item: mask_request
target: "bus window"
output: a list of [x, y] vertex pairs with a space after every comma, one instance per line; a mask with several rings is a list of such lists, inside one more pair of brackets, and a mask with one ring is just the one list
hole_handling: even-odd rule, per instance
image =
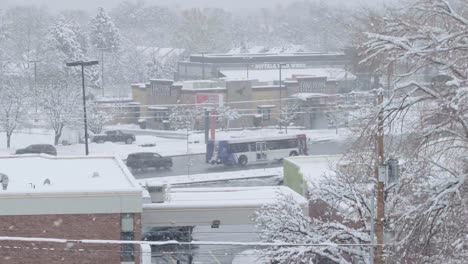
[[230, 144], [230, 151], [231, 153], [235, 153], [248, 152], [248, 143], [233, 143], [235, 144]]

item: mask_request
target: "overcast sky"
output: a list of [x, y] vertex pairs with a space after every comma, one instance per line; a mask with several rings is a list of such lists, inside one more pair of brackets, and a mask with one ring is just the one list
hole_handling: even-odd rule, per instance
[[[262, 7], [273, 7], [279, 4], [287, 4], [296, 1], [304, 1], [302, 0], [144, 0], [145, 3], [150, 4], [164, 5], [174, 7], [184, 8], [195, 7], [221, 7], [227, 9], [261, 8]], [[9, 6], [21, 4], [22, 5], [47, 5], [51, 10], [72, 9], [84, 9], [89, 11], [94, 10], [98, 7], [101, 6], [107, 9], [115, 7], [122, 0], [0, 0], [0, 8], [4, 8]], [[386, 0], [308, 0], [311, 1], [329, 3], [351, 4], [368, 3], [383, 2]], [[130, 0], [134, 2], [138, 0]]]

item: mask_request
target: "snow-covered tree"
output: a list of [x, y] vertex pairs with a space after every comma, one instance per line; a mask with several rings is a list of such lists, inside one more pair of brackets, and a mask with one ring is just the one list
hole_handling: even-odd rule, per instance
[[56, 55], [55, 59], [60, 60], [56, 63], [62, 63], [65, 61], [70, 61], [83, 60], [84, 56], [85, 47], [82, 46], [82, 39], [77, 31], [77, 25], [68, 21], [63, 17], [59, 17], [53, 24], [49, 29], [47, 34], [45, 37], [44, 49], [54, 55]]
[[217, 115], [218, 115], [218, 119], [221, 123], [224, 130], [228, 130], [230, 122], [236, 120], [240, 118], [241, 116], [238, 111], [227, 106], [223, 106], [216, 109]]
[[16, 129], [26, 124], [28, 116], [27, 113], [29, 109], [28, 98], [28, 94], [24, 84], [22, 84], [20, 79], [16, 76], [2, 76], [3, 81], [0, 81], [0, 130], [5, 132], [6, 136], [6, 143], [7, 148], [10, 148], [11, 138]]
[[119, 30], [115, 25], [112, 18], [108, 14], [102, 7], [98, 7], [98, 13], [91, 22], [91, 33], [90, 31], [91, 38], [91, 42], [95, 48], [101, 49], [105, 49], [107, 51], [115, 51], [119, 49], [121, 45], [121, 38]]
[[114, 109], [111, 105], [101, 106], [95, 101], [87, 101], [87, 114], [88, 128], [92, 133], [97, 134], [101, 134], [103, 127], [113, 119], [113, 109]]
[[[46, 67], [50, 67], [61, 68], [61, 71], [65, 71], [65, 62], [87, 60], [87, 39], [82, 29], [76, 22], [66, 20], [63, 16], [59, 16], [50, 27], [44, 39], [43, 52], [43, 56], [48, 58]], [[99, 88], [101, 84], [99, 72], [97, 67], [85, 67], [85, 78], [92, 88]], [[68, 81], [73, 81], [79, 86], [81, 82], [81, 69], [77, 66], [67, 70], [73, 78]]]
[[[467, 233], [466, 224], [468, 213], [466, 206], [468, 202], [466, 180], [468, 172], [468, 67], [466, 60], [468, 53], [468, 19], [466, 1], [427, 0], [418, 0], [410, 7], [385, 19], [384, 31], [368, 33], [368, 41], [365, 45], [367, 60], [380, 56], [386, 59], [382, 69], [394, 64], [396, 81], [388, 85], [394, 94], [385, 105], [385, 123], [389, 132], [401, 131], [412, 136], [415, 147], [405, 162], [407, 171], [400, 190], [400, 214], [386, 220], [394, 235], [394, 246], [387, 248], [388, 259], [396, 263], [406, 263], [416, 260], [428, 263], [461, 263], [466, 262], [467, 251], [466, 242]], [[419, 77], [435, 70], [439, 75]], [[374, 131], [376, 126], [368, 126], [369, 130]]]
[[39, 86], [41, 90], [38, 96], [39, 103], [41, 111], [44, 115], [47, 122], [50, 127], [54, 132], [54, 144], [56, 145], [59, 143], [63, 128], [66, 126], [73, 126], [82, 122], [82, 106], [80, 103], [81, 95], [80, 90], [75, 86], [69, 85], [63, 75], [57, 74], [52, 74], [43, 78]]
[[[268, 247], [261, 250], [265, 259], [270, 259], [272, 263], [283, 264], [295, 264], [320, 263], [319, 261], [326, 260], [333, 263], [350, 264], [354, 260], [360, 263], [369, 263], [368, 251], [364, 244], [369, 242], [369, 235], [365, 232], [360, 231], [349, 227], [342, 223], [334, 222], [318, 219], [313, 219], [304, 213], [301, 207], [293, 197], [282, 193], [278, 193], [277, 202], [265, 206], [255, 213], [254, 218], [259, 235], [262, 242], [279, 243], [302, 244], [301, 246], [290, 246], [286, 247], [278, 246]], [[363, 246], [346, 246], [343, 244], [363, 244]], [[321, 245], [319, 246], [305, 246], [307, 244]]]
[[175, 130], [181, 129], [194, 130], [197, 124], [203, 117], [203, 109], [196, 107], [177, 106], [172, 108], [169, 117], [170, 126]]
[[287, 101], [287, 103], [281, 107], [280, 111], [279, 112], [279, 116], [277, 117], [278, 123], [280, 126], [285, 128], [285, 132], [287, 135], [287, 130], [289, 125], [296, 119], [299, 113], [300, 108], [300, 104], [299, 102], [295, 100], [294, 101], [290, 100], [292, 101]]

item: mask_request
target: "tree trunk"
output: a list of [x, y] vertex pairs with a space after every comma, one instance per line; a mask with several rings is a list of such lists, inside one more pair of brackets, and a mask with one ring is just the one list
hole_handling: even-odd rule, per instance
[[7, 148], [9, 149], [11, 145], [10, 146], [11, 140], [11, 134], [10, 133], [6, 133], [7, 141]]
[[58, 145], [61, 135], [61, 133], [55, 133], [54, 140], [54, 145]]

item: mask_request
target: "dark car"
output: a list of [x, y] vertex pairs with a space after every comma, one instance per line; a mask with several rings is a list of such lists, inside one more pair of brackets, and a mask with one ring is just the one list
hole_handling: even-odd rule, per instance
[[129, 133], [125, 133], [119, 130], [113, 130], [109, 131], [106, 131], [105, 134], [98, 134], [92, 137], [92, 142], [101, 143], [103, 143], [107, 141], [114, 142], [123, 142], [127, 144], [131, 144], [136, 140], [135, 135]]
[[136, 169], [157, 168], [155, 169], [164, 168], [168, 169], [172, 167], [173, 163], [171, 158], [167, 157], [163, 157], [157, 153], [145, 152], [135, 153], [128, 155], [126, 162], [127, 166], [132, 169]]
[[16, 150], [16, 154], [46, 154], [56, 156], [57, 154], [56, 148], [52, 145], [48, 144], [33, 144], [35, 145], [31, 145], [23, 149], [20, 149]]

